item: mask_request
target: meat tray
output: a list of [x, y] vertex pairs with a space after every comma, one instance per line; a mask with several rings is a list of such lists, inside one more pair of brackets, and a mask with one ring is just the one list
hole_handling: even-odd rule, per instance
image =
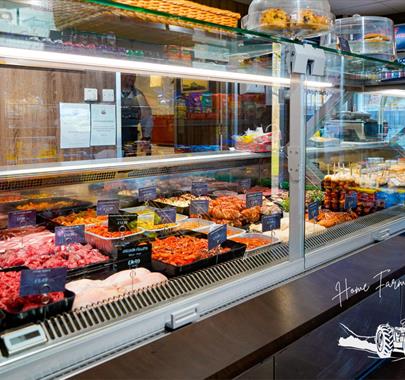
[[250, 249], [246, 249], [246, 253], [249, 254], [254, 254], [263, 250], [270, 247], [271, 246], [280, 243], [280, 239], [275, 236], [273, 238], [270, 236], [258, 233], [247, 233], [243, 235], [234, 236], [234, 238], [238, 237], [243, 238], [257, 238], [265, 240], [267, 240], [268, 243], [260, 247], [249, 250]]
[[[241, 228], [237, 228], [232, 226], [227, 226], [228, 233], [227, 235], [228, 239], [239, 236], [246, 233], [246, 230]], [[205, 234], [208, 234], [210, 227], [205, 227], [198, 230], [198, 231]], [[246, 228], [248, 228], [249, 225], [248, 224]], [[217, 227], [220, 225], [216, 225]], [[210, 223], [214, 224], [213, 222]]]
[[[74, 212], [84, 211], [91, 208], [95, 208], [96, 207], [81, 206], [77, 206], [79, 207], [74, 207], [67, 209], [48, 210], [37, 214], [37, 222], [42, 223], [52, 232], [54, 232], [55, 228], [63, 225], [53, 221], [54, 218], [61, 216], [65, 216], [69, 215]], [[88, 227], [95, 224], [89, 224]]]
[[2, 329], [7, 329], [30, 323], [34, 323], [57, 315], [65, 312], [69, 312], [72, 308], [75, 297], [74, 293], [68, 290], [65, 290], [63, 300], [28, 310], [23, 312], [15, 313], [11, 313], [4, 310], [0, 310], [4, 315], [4, 317], [1, 321], [2, 323], [0, 327]]
[[155, 201], [154, 200], [153, 205], [158, 208], [175, 207], [178, 214], [180, 214], [188, 216], [189, 214], [189, 206], [183, 207], [177, 206], [173, 206], [163, 202]]
[[106, 238], [96, 234], [86, 231], [85, 232], [85, 237], [87, 242], [94, 247], [107, 254], [112, 254], [115, 250], [115, 245], [120, 242], [124, 241], [135, 240], [141, 236], [144, 232], [143, 228], [138, 230], [141, 230], [133, 234], [122, 237], [116, 238]]
[[89, 208], [92, 204], [91, 202], [78, 200], [69, 198], [59, 197], [54, 197], [52, 198], [46, 198], [36, 199], [25, 201], [21, 201], [8, 203], [4, 210], [6, 212], [17, 210], [18, 206], [27, 204], [28, 203], [33, 203], [35, 204], [45, 202], [54, 203], [62, 201], [69, 202], [73, 202], [73, 205], [67, 207], [57, 208], [50, 208], [46, 210], [55, 212], [57, 210], [68, 210], [85, 208]]
[[[152, 258], [152, 267], [153, 271], [161, 272], [168, 277], [173, 277], [182, 275], [199, 270], [221, 263], [241, 257], [244, 255], [246, 249], [246, 245], [234, 242], [230, 240], [226, 240], [221, 246], [223, 248], [228, 248], [232, 249], [228, 252], [214, 256], [182, 266], [170, 265]], [[207, 235], [202, 233], [185, 230], [177, 232], [179, 234], [193, 236], [199, 238], [207, 239]]]

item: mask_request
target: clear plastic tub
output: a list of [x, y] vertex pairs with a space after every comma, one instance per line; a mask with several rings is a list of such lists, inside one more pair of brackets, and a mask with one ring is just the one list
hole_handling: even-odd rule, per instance
[[392, 61], [396, 59], [394, 24], [392, 20], [386, 17], [353, 15], [355, 16], [336, 20], [335, 27], [335, 31], [336, 35], [345, 38], [349, 43], [351, 51], [355, 53], [385, 60]]
[[293, 38], [307, 38], [320, 36], [329, 32], [333, 24], [334, 16], [331, 12], [331, 8], [328, 0], [253, 0], [249, 8], [249, 14], [242, 19], [242, 27], [250, 30], [267, 32], [278, 35]]

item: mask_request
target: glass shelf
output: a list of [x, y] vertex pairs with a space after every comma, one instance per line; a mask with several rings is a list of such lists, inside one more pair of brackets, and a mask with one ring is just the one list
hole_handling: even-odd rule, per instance
[[[128, 70], [138, 71], [146, 68], [144, 62], [168, 67], [178, 75], [183, 74], [190, 77], [206, 76], [212, 79], [227, 81], [235, 81], [287, 85], [289, 76], [282, 64], [281, 47], [303, 42], [274, 36], [267, 33], [245, 30], [141, 8], [108, 0], [0, 0], [0, 55], [5, 63], [15, 64], [24, 60], [24, 50], [67, 54], [63, 56], [50, 56], [53, 62], [53, 67], [65, 68], [63, 58], [68, 58], [68, 54], [87, 57], [82, 63], [84, 69], [100, 68], [121, 71], [125, 71], [125, 62], [130, 62]], [[325, 52], [327, 59], [327, 81], [333, 85], [339, 84], [342, 76], [350, 82], [364, 83], [378, 81], [384, 73], [405, 70], [405, 65], [323, 47], [319, 47]], [[149, 66], [149, 71], [168, 76], [167, 71], [161, 67]], [[30, 64], [36, 60], [45, 67], [44, 57], [34, 57], [30, 54]], [[105, 59], [104, 63], [97, 62], [99, 56]], [[72, 62], [65, 62], [69, 68]], [[75, 69], [80, 65], [76, 61]]]

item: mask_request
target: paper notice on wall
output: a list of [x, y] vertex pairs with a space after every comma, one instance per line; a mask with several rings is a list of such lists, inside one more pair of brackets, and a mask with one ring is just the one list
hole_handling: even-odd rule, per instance
[[90, 147], [90, 132], [91, 128], [90, 121], [90, 105], [81, 103], [60, 103], [60, 143], [61, 149], [76, 148], [85, 148]]
[[92, 104], [91, 107], [91, 146], [105, 146], [116, 145], [116, 109], [115, 105], [107, 104]]

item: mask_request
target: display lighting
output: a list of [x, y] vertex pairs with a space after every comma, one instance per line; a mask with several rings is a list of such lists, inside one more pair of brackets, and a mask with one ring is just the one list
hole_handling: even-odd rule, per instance
[[[271, 86], [275, 86], [289, 87], [292, 81], [288, 78], [270, 76], [218, 70], [205, 69], [192, 67], [127, 60], [111, 58], [90, 56], [35, 50], [4, 47], [0, 47], [0, 58], [3, 64], [7, 64], [61, 69], [114, 71], [144, 75], [159, 75], [172, 77], [191, 78], [203, 78], [207, 80], [226, 82], [245, 83], [252, 83]], [[306, 87], [323, 88], [333, 87], [333, 84], [328, 82], [306, 81], [305, 83]]]

